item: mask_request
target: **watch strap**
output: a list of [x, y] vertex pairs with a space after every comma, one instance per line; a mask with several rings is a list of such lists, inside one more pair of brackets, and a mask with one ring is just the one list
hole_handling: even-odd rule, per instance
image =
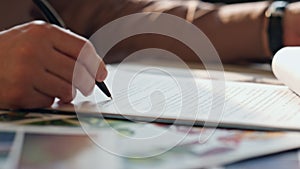
[[280, 50], [283, 46], [284, 48], [283, 39], [283, 19], [286, 7], [288, 4], [288, 2], [284, 1], [273, 1], [267, 10], [266, 13], [266, 18], [267, 16], [269, 20], [268, 23], [268, 27], [267, 32], [268, 30], [268, 35], [269, 47], [273, 55], [275, 55], [279, 49]]

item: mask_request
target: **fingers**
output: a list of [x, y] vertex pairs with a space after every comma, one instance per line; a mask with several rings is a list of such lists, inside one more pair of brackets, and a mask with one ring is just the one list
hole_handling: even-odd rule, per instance
[[22, 108], [23, 109], [33, 109], [38, 108], [49, 107], [53, 104], [54, 100], [54, 98], [43, 94], [36, 89], [32, 87], [27, 89], [22, 89], [22, 91], [17, 89], [11, 93], [14, 93], [10, 95], [10, 101], [4, 105], [2, 105], [3, 108], [16, 109]]
[[10, 89], [8, 94], [4, 94], [6, 102], [0, 107], [21, 108], [38, 108], [51, 106], [55, 98], [59, 98], [63, 102], [67, 103], [72, 101], [75, 95], [75, 89], [79, 89], [84, 95], [88, 95], [92, 92], [95, 85], [95, 79], [98, 81], [103, 81], [107, 75], [105, 65], [101, 58], [97, 54], [95, 49], [89, 41], [73, 33], [55, 26], [41, 22], [33, 22], [28, 24], [22, 25], [10, 30], [0, 37], [7, 39], [6, 43], [0, 44], [6, 53], [0, 54], [5, 62], [3, 65], [14, 65], [5, 67], [10, 74], [5, 76], [9, 79], [13, 78], [18, 80], [9, 80], [1, 86], [5, 89]]
[[33, 90], [30, 96], [32, 98], [30, 99], [23, 99], [21, 103], [23, 105], [18, 105], [18, 107], [21, 107], [25, 109], [42, 108], [46, 107], [50, 107], [54, 102], [54, 98], [52, 97], [50, 97], [39, 92], [38, 90], [34, 89]]
[[[49, 72], [56, 76], [62, 80], [64, 80], [78, 89], [85, 95], [91, 94], [95, 84], [95, 79], [98, 81], [103, 81], [107, 75], [107, 71], [104, 63], [98, 55], [95, 50], [92, 44], [87, 40], [71, 32], [51, 25], [47, 25], [46, 28], [51, 30], [48, 36], [50, 36], [52, 47], [50, 50], [42, 52], [48, 55], [43, 54], [41, 61]], [[40, 23], [35, 26], [41, 27]], [[41, 32], [40, 27], [37, 31]], [[51, 90], [46, 93], [50, 94]], [[34, 30], [37, 28], [30, 28]], [[58, 95], [59, 97], [63, 98], [62, 96]], [[47, 90], [44, 87], [43, 90]]]
[[95, 85], [95, 81], [94, 77], [91, 76], [85, 67], [81, 64], [76, 64], [74, 69], [73, 82], [73, 83], [75, 86], [77, 88], [86, 96], [91, 94], [93, 90]]
[[105, 64], [101, 58], [97, 53], [93, 45], [87, 40], [69, 31], [59, 29], [58, 27], [53, 33], [53, 43], [54, 47], [60, 55], [69, 56], [67, 57], [71, 58], [76, 61], [76, 64], [82, 64], [92, 77], [98, 81], [102, 81], [106, 78], [107, 74], [107, 70], [106, 69]]
[[[97, 53], [93, 45], [87, 40], [69, 31], [55, 27], [52, 32], [52, 39], [53, 47], [61, 53], [62, 53], [70, 57], [84, 65], [88, 71], [95, 79], [97, 74], [99, 76], [101, 80], [100, 76], [105, 76], [100, 73], [98, 74], [98, 70], [99, 66], [102, 61], [100, 57]], [[105, 74], [107, 73], [106, 70], [101, 67], [102, 72]], [[102, 66], [104, 66], [103, 63]]]
[[[50, 61], [45, 61], [46, 69], [48, 72], [48, 76], [49, 76], [49, 72], [51, 75], [56, 77], [47, 77], [48, 78], [44, 80], [47, 81], [51, 81], [53, 86], [61, 86], [66, 87], [66, 85], [62, 84], [61, 85], [61, 81], [70, 86], [74, 86], [78, 89], [86, 96], [90, 94], [93, 90], [95, 83], [95, 79], [82, 64], [57, 51], [52, 51], [51, 59], [48, 60]], [[103, 72], [105, 68], [103, 62], [102, 65], [100, 69], [102, 78], [103, 78], [102, 72]], [[59, 98], [66, 99], [66, 102], [68, 102], [68, 98], [63, 98], [63, 96], [59, 95], [55, 95], [56, 97], [59, 96]], [[53, 91], [49, 90], [47, 94], [51, 92], [55, 92], [56, 93], [60, 91]], [[44, 84], [42, 84], [43, 86], [47, 87], [50, 85]], [[56, 85], [55, 81], [56, 83], [59, 79], [59, 81]], [[46, 87], [45, 90], [47, 90]]]
[[94, 78], [95, 79], [96, 79], [96, 75], [98, 70], [98, 68], [102, 59], [98, 56], [94, 48], [90, 42], [87, 42], [81, 49], [79, 56], [77, 58], [77, 62], [82, 63], [82, 65], [84, 65]]
[[[102, 80], [107, 73], [103, 63], [100, 68], [99, 66], [102, 61], [101, 57], [97, 53], [93, 45], [86, 39], [72, 32], [56, 26], [40, 21], [36, 21], [28, 24], [22, 27], [22, 30], [29, 32], [30, 36], [40, 39], [44, 41], [49, 41], [51, 46], [50, 47], [54, 48], [57, 52], [64, 56], [66, 56], [82, 64], [92, 76], [94, 79], [98, 79]], [[53, 59], [54, 58], [49, 58], [46, 60]], [[69, 60], [65, 62], [70, 62]], [[56, 54], [53, 55], [56, 56]], [[70, 79], [65, 79], [68, 80]]]
[[47, 58], [43, 58], [42, 61], [44, 63], [42, 63], [46, 69], [47, 70], [52, 73], [56, 75], [62, 79], [66, 81], [70, 84], [72, 84], [73, 73], [76, 62], [76, 61], [72, 59], [64, 54], [52, 49], [48, 52]]
[[99, 82], [103, 82], [107, 76], [107, 70], [104, 62], [103, 59], [100, 63], [100, 65], [99, 65], [96, 77], [96, 80]]
[[52, 43], [56, 49], [74, 58], [75, 60], [78, 57], [83, 47], [88, 41], [84, 38], [68, 30], [52, 25], [53, 27], [49, 33], [51, 34], [51, 37]]
[[80, 66], [76, 66], [75, 70], [74, 83], [69, 83], [63, 79], [56, 75], [50, 72], [45, 71], [41, 76], [34, 79], [35, 88], [42, 93], [47, 96], [55, 98], [59, 98], [62, 102], [67, 103], [71, 102], [74, 98], [76, 93], [75, 88], [79, 89], [85, 96], [90, 95], [93, 90], [95, 85], [95, 81], [83, 67], [84, 66], [78, 65]]
[[44, 72], [41, 76], [34, 79], [34, 88], [41, 93], [49, 97], [54, 98], [59, 98], [62, 102], [67, 103], [71, 102], [72, 101], [74, 97], [73, 93], [72, 85], [67, 82], [68, 81], [63, 80], [55, 75], [52, 74], [48, 72]]
[[97, 54], [94, 48], [91, 43], [86, 43], [83, 47], [77, 60], [77, 62], [82, 63], [86, 68], [86, 66], [88, 67], [87, 69], [95, 79], [100, 82], [104, 81], [107, 75], [107, 72], [106, 67], [104, 62]]

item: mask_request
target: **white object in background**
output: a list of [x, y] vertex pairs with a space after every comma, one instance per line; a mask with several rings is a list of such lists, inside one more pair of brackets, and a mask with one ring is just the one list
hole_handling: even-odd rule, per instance
[[300, 94], [300, 47], [287, 47], [282, 49], [276, 53], [273, 60], [272, 67], [274, 73], [277, 78], [292, 90], [298, 94], [299, 96]]

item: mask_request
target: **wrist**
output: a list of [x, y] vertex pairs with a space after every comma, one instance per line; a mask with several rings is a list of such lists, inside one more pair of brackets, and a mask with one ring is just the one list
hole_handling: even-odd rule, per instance
[[284, 1], [273, 1], [268, 8], [265, 13], [266, 18], [268, 19], [267, 22], [267, 38], [269, 50], [270, 54], [271, 52], [271, 56], [275, 55], [275, 53], [283, 47], [284, 47], [284, 20], [286, 8], [288, 4], [288, 2]]

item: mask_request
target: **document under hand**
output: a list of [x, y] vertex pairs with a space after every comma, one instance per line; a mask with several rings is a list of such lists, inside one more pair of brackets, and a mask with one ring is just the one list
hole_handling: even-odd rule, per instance
[[112, 91], [113, 100], [109, 100], [96, 88], [91, 96], [85, 97], [78, 93], [72, 105], [60, 105], [56, 103], [52, 106], [51, 110], [60, 111], [67, 113], [76, 113], [81, 116], [91, 116], [146, 122], [156, 122], [183, 125], [230, 128], [264, 130], [289, 130], [300, 131], [300, 98], [286, 87], [282, 86], [239, 82], [231, 82], [220, 80], [213, 80], [194, 78], [190, 73], [174, 73], [156, 68], [147, 68], [136, 71], [127, 70], [120, 67], [116, 68], [110, 67], [109, 70], [110, 74], [106, 82]]

